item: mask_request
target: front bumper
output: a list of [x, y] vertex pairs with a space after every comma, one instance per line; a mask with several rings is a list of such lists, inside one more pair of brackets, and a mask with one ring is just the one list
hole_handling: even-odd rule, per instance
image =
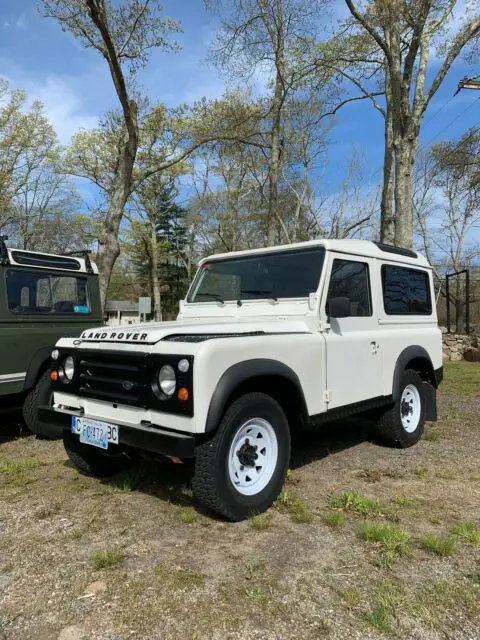
[[[193, 458], [195, 449], [195, 438], [191, 435], [170, 431], [158, 426], [144, 423], [134, 426], [119, 423], [115, 421], [119, 428], [119, 445], [126, 446], [174, 457], [185, 458]], [[59, 411], [47, 406], [39, 407], [39, 420], [53, 428], [70, 431], [71, 427], [72, 416], [84, 417], [83, 411]], [[88, 416], [93, 419], [106, 420], [93, 416]], [[114, 447], [118, 445], [109, 445]]]

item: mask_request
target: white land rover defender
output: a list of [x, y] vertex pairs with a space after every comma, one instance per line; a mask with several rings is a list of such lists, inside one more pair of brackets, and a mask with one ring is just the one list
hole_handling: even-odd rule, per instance
[[299, 244], [213, 256], [202, 261], [175, 322], [86, 330], [79, 339], [61, 338], [52, 354], [53, 406], [40, 408], [40, 420], [63, 427], [65, 448], [78, 470], [98, 477], [116, 473], [130, 463], [136, 452], [195, 459], [193, 491], [206, 507], [234, 521], [269, 508], [280, 492], [289, 463], [291, 432], [354, 414], [366, 413], [373, 418], [382, 437], [393, 445], [407, 448], [420, 440], [426, 420], [436, 420], [436, 390], [442, 378], [441, 332], [437, 326], [432, 271], [426, 260], [412, 251], [361, 240], [319, 240]]

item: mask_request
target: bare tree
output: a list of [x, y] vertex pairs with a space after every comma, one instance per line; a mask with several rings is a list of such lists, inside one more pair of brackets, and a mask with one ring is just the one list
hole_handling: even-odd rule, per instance
[[269, 245], [274, 244], [281, 237], [282, 225], [278, 211], [279, 182], [282, 164], [284, 111], [286, 102], [309, 71], [313, 70], [310, 65], [298, 64], [304, 50], [309, 47], [319, 15], [319, 7], [324, 3], [320, 0], [234, 0], [227, 11], [223, 10], [221, 0], [209, 0], [206, 5], [221, 8], [222, 25], [214, 46], [215, 61], [229, 68], [235, 76], [265, 75], [272, 82], [272, 92], [266, 111], [270, 124], [269, 128], [268, 163], [268, 194], [266, 218], [266, 238]]
[[[475, 230], [480, 223], [480, 193], [478, 187], [472, 180], [476, 168], [467, 164], [462, 167], [458, 162], [463, 144], [461, 141], [456, 143], [445, 143], [438, 145], [429, 153], [421, 155], [417, 168], [415, 184], [414, 208], [417, 230], [427, 257], [434, 264], [440, 263], [448, 270], [459, 271], [471, 265], [480, 255], [480, 247], [475, 236]], [[465, 293], [462, 281], [458, 278], [453, 292], [457, 332], [465, 331]], [[453, 151], [455, 155], [455, 163], [451, 164]]]
[[[355, 24], [368, 36], [383, 60], [385, 75], [385, 92], [388, 116], [385, 120], [385, 133], [386, 151], [390, 144], [394, 167], [394, 206], [395, 244], [408, 247], [413, 243], [413, 174], [421, 123], [426, 110], [454, 62], [468, 44], [478, 37], [480, 30], [480, 18], [477, 14], [471, 17], [467, 11], [460, 26], [454, 35], [447, 35], [453, 24], [452, 13], [456, 4], [456, 0], [392, 0], [388, 2], [370, 0], [361, 6], [352, 0], [345, 0]], [[434, 48], [442, 57], [441, 63], [434, 73], [432, 81], [427, 87], [427, 73]], [[385, 157], [384, 191], [388, 189], [391, 171], [390, 157]], [[385, 218], [388, 214], [385, 209], [382, 230], [384, 239], [390, 236], [391, 222]]]
[[108, 194], [108, 208], [99, 239], [99, 247], [97, 257], [101, 296], [104, 305], [107, 290], [113, 267], [120, 252], [118, 236], [125, 205], [131, 194], [133, 172], [139, 141], [138, 105], [125, 73], [127, 67], [132, 74], [147, 64], [153, 48], [171, 49], [175, 46], [169, 43], [168, 36], [173, 32], [180, 31], [176, 22], [161, 17], [159, 3], [155, 0], [126, 0], [119, 5], [108, 0], [42, 0], [43, 15], [54, 18], [86, 47], [96, 50], [105, 60], [120, 104], [122, 117], [122, 130], [118, 145], [113, 179]]

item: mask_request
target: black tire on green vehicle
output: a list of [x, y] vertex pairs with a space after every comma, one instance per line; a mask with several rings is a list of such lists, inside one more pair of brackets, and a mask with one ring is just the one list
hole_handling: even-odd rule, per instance
[[283, 409], [273, 398], [263, 393], [253, 392], [240, 397], [230, 405], [213, 437], [198, 445], [195, 454], [195, 468], [192, 486], [196, 498], [211, 511], [232, 521], [239, 521], [269, 508], [277, 498], [283, 486], [289, 463], [291, 446], [289, 425]]
[[38, 410], [40, 406], [51, 406], [53, 398], [53, 393], [51, 388], [50, 371], [48, 370], [42, 373], [35, 385], [28, 393], [24, 400], [22, 411], [24, 421], [30, 431], [39, 437], [49, 439], [61, 439], [62, 435], [62, 429], [57, 427], [43, 424], [38, 420]]
[[112, 476], [117, 474], [129, 468], [133, 465], [133, 460], [122, 451], [117, 452], [105, 451], [88, 444], [81, 443], [78, 437], [69, 431], [63, 431], [63, 438], [64, 446], [69, 459], [77, 470], [84, 475], [100, 478]]
[[407, 448], [414, 445], [422, 437], [425, 425], [426, 405], [424, 382], [417, 371], [409, 369], [404, 372], [401, 380], [399, 396], [394, 405], [385, 411], [381, 412], [376, 421], [376, 428], [379, 435], [386, 443], [396, 447]]

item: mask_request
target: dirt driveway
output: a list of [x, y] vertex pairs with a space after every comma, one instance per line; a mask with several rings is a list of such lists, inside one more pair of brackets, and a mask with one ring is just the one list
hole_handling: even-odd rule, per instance
[[2, 439], [0, 446], [0, 637], [14, 640], [145, 639], [346, 639], [386, 638], [478, 640], [480, 630], [480, 368], [477, 364], [452, 366], [440, 402], [441, 420], [429, 428], [425, 439], [410, 450], [391, 450], [369, 441], [368, 424], [357, 422], [336, 424], [296, 444], [289, 478], [278, 504], [266, 514], [240, 524], [224, 523], [196, 510], [188, 486], [190, 468], [170, 463], [139, 469], [107, 482], [81, 477], [68, 465], [62, 444], [18, 436], [17, 415], [0, 416]]

